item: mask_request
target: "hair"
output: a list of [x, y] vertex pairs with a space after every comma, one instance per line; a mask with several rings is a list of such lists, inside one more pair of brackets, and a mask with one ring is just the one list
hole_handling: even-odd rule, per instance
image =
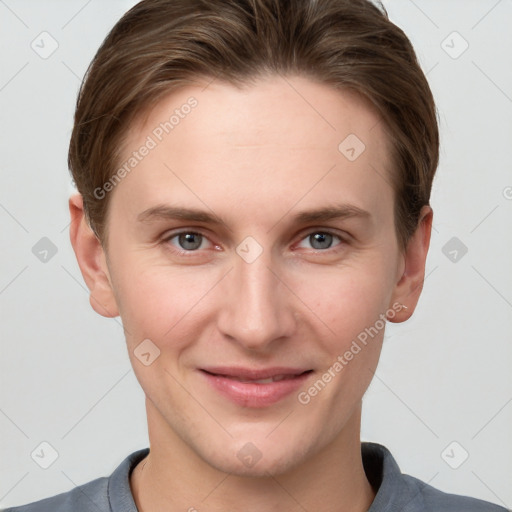
[[107, 234], [108, 196], [99, 198], [95, 191], [111, 180], [120, 162], [123, 142], [132, 123], [172, 91], [201, 79], [219, 79], [237, 86], [250, 85], [258, 78], [274, 74], [303, 76], [340, 90], [356, 91], [377, 107], [390, 143], [391, 178], [395, 198], [394, 213], [397, 238], [402, 251], [417, 227], [422, 206], [429, 204], [432, 183], [439, 159], [439, 136], [436, 109], [432, 93], [409, 40], [402, 30], [390, 21], [384, 7], [365, 0], [143, 0], [125, 14], [106, 37], [89, 66], [79, 91], [69, 149], [68, 164], [78, 190], [83, 198], [86, 219], [100, 241], [104, 244]]

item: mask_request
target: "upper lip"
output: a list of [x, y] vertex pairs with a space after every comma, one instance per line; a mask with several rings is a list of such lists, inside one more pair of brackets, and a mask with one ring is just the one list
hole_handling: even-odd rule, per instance
[[237, 367], [207, 367], [200, 369], [212, 374], [231, 377], [240, 378], [246, 380], [257, 380], [270, 378], [280, 376], [297, 376], [312, 369], [308, 368], [275, 367], [259, 369]]

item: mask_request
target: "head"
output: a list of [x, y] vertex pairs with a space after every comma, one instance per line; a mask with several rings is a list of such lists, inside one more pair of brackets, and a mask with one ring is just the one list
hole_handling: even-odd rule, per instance
[[[80, 195], [69, 200], [72, 216], [71, 239], [96, 312], [108, 317], [121, 315], [134, 371], [147, 396], [150, 435], [175, 438], [195, 456], [224, 471], [251, 474], [289, 470], [357, 429], [361, 400], [378, 362], [386, 320], [402, 322], [412, 314], [421, 292], [431, 227], [430, 191], [438, 160], [438, 130], [433, 97], [408, 39], [382, 9], [365, 0], [146, 0], [136, 5], [115, 26], [94, 57], [79, 94], [68, 162]], [[304, 372], [297, 389], [274, 402], [228, 399], [208, 372], [221, 373], [220, 367], [260, 369], [278, 368]], [[262, 456], [257, 465], [245, 465], [240, 453], [256, 449]]]

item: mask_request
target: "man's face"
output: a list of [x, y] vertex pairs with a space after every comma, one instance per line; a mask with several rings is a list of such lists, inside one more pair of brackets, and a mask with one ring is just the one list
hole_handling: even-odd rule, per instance
[[[146, 396], [150, 436], [229, 473], [260, 475], [292, 469], [359, 428], [359, 405], [377, 364], [383, 337], [383, 315], [392, 308], [396, 286], [404, 268], [395, 233], [388, 142], [377, 113], [355, 93], [338, 91], [302, 78], [269, 78], [243, 90], [215, 81], [205, 88], [189, 86], [171, 94], [130, 131], [121, 165], [144, 145], [150, 149], [109, 194], [108, 270], [115, 300], [125, 328], [130, 359]], [[286, 375], [286, 380], [257, 382], [253, 380]], [[164, 124], [174, 114], [171, 128]]]

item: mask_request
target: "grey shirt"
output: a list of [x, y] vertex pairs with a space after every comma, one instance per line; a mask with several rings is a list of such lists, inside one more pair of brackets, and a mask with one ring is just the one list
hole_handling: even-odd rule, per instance
[[[368, 479], [376, 492], [375, 498], [368, 512], [503, 512], [507, 512], [506, 508], [476, 499], [442, 492], [412, 476], [402, 474], [395, 460], [387, 448], [379, 444], [364, 442], [361, 445], [364, 468]], [[149, 447], [128, 455], [109, 477], [102, 477], [79, 486], [67, 492], [19, 507], [4, 509], [4, 512], [138, 512], [131, 493], [129, 477], [134, 466], [149, 453]], [[198, 510], [202, 510], [198, 503]]]

